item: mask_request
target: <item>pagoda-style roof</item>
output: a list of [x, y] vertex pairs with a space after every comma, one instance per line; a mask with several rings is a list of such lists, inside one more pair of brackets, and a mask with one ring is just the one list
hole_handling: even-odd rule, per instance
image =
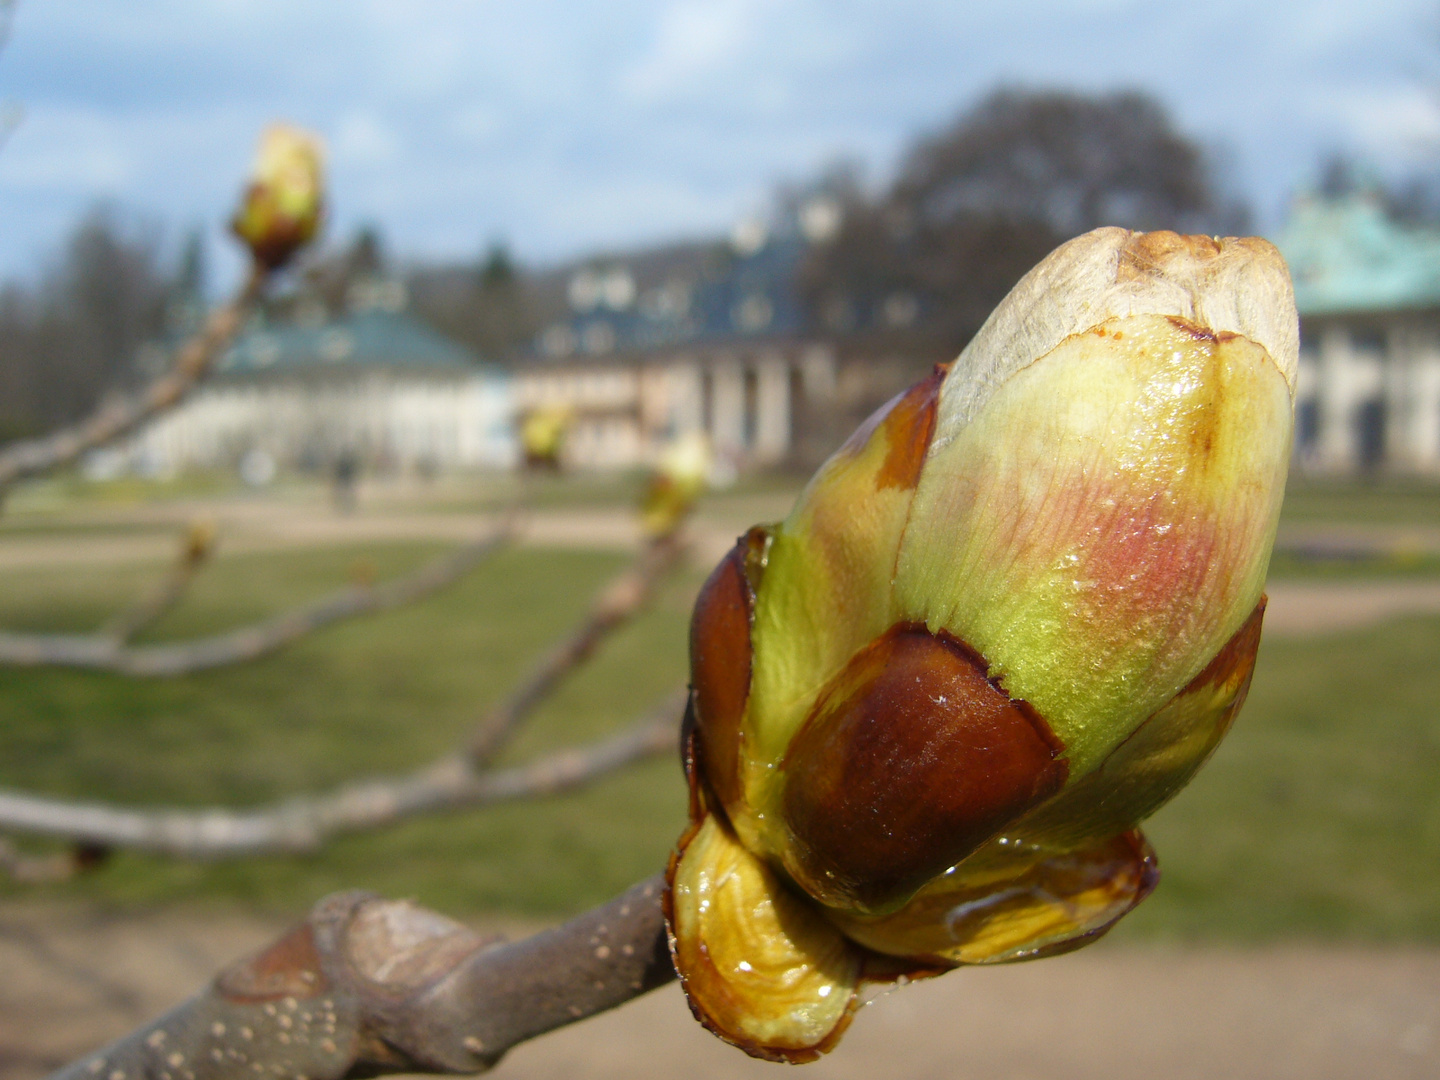
[[263, 374], [319, 374], [367, 368], [454, 374], [493, 372], [499, 375], [499, 369], [482, 363], [472, 352], [406, 313], [372, 309], [327, 320], [254, 326], [246, 331], [220, 361], [216, 372], [232, 378]]
[[1290, 267], [1300, 316], [1355, 314], [1440, 308], [1440, 231], [1405, 225], [1390, 218], [1377, 200], [1360, 194], [1332, 200], [1309, 197], [1298, 199], [1276, 243]]

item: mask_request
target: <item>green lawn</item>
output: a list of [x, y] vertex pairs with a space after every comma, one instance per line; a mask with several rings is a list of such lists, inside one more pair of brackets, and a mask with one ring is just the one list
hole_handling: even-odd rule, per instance
[[1363, 632], [1308, 639], [1269, 638], [1262, 647], [1251, 695], [1231, 734], [1198, 779], [1145, 827], [1161, 856], [1161, 888], [1131, 918], [1125, 933], [1256, 940], [1294, 935], [1440, 941], [1440, 661], [1440, 618], [1405, 620]]
[[1440, 575], [1440, 555], [1409, 552], [1394, 554], [1350, 554], [1343, 556], [1301, 553], [1279, 549], [1273, 553], [1269, 569], [1270, 579], [1333, 581], [1416, 579], [1433, 579]]
[[[452, 590], [409, 609], [329, 629], [274, 657], [246, 666], [174, 680], [134, 681], [93, 673], [0, 670], [0, 783], [46, 792], [143, 804], [252, 803], [374, 772], [405, 769], [446, 751], [556, 634], [576, 620], [593, 591], [625, 562], [619, 555], [525, 549], [498, 556]], [[1415, 619], [1341, 636], [1265, 642], [1251, 698], [1232, 735], [1199, 779], [1148, 826], [1164, 868], [1164, 884], [1116, 934], [1122, 938], [1179, 937], [1247, 941], [1296, 936], [1440, 941], [1440, 619]], [[117, 904], [242, 903], [274, 911], [298, 911], [327, 891], [358, 886], [415, 898], [458, 914], [492, 911], [545, 917], [586, 907], [661, 866], [685, 814], [679, 765], [669, 758], [646, 763], [572, 796], [416, 821], [377, 834], [342, 840], [318, 855], [195, 865], [123, 854], [76, 883], [35, 890], [0, 883], [2, 895], [78, 896]], [[547, 705], [511, 751], [511, 761], [612, 730], [643, 712], [684, 678], [686, 612], [698, 575], [672, 585], [652, 613], [608, 642], [597, 660]], [[391, 546], [222, 557], [202, 575], [187, 602], [149, 635], [155, 640], [216, 629], [325, 591], [346, 580], [357, 560], [368, 560], [386, 577], [416, 565], [438, 547]], [[78, 631], [96, 624], [156, 571], [68, 570], [0, 574], [0, 626]]]
[[1433, 481], [1403, 478], [1377, 478], [1373, 480], [1345, 479], [1319, 480], [1292, 476], [1287, 486], [1282, 521], [1295, 523], [1330, 522], [1381, 524], [1440, 524], [1440, 486]]
[[[481, 567], [455, 589], [402, 611], [333, 628], [255, 664], [173, 680], [129, 680], [97, 673], [0, 670], [0, 782], [33, 790], [135, 803], [253, 803], [371, 773], [417, 766], [457, 745], [487, 705], [512, 684], [552, 638], [579, 617], [592, 593], [626, 561], [620, 556], [558, 551], [507, 552]], [[87, 878], [55, 890], [133, 903], [231, 897], [273, 908], [296, 909], [335, 887], [369, 887], [462, 911], [492, 908], [547, 914], [594, 901], [652, 871], [683, 824], [685, 799], [677, 762], [657, 760], [574, 797], [415, 822], [375, 836], [341, 841], [321, 855], [198, 865], [122, 856]], [[602, 735], [638, 717], [684, 680], [685, 632], [693, 576], [663, 594], [652, 613], [607, 642], [599, 657], [542, 709], [509, 754], [511, 760]], [[211, 630], [341, 584], [357, 558], [372, 561], [385, 576], [413, 566], [436, 549], [392, 547], [223, 558], [203, 575], [185, 605], [150, 635], [156, 638]], [[146, 575], [69, 571], [0, 576], [0, 625], [30, 629], [80, 629], [93, 624]]]

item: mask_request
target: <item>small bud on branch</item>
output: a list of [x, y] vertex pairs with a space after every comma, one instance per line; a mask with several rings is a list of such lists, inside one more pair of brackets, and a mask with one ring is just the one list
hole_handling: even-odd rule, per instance
[[256, 262], [270, 271], [286, 265], [300, 249], [312, 240], [319, 229], [324, 209], [323, 157], [317, 138], [289, 125], [277, 124], [267, 129], [262, 138], [251, 180], [232, 224], [232, 231], [249, 247]]
[[647, 536], [654, 538], [666, 537], [676, 532], [687, 518], [707, 486], [713, 464], [713, 456], [708, 440], [702, 432], [691, 432], [672, 441], [662, 451], [647, 485], [641, 504], [642, 527]]

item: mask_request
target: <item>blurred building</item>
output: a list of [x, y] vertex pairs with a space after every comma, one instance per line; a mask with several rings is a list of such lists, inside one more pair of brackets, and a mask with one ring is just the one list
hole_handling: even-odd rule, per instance
[[507, 467], [515, 462], [513, 385], [507, 370], [488, 364], [403, 311], [403, 291], [380, 285], [364, 300], [333, 319], [318, 303], [302, 303], [283, 320], [256, 320], [220, 361], [213, 376], [179, 407], [158, 418], [121, 449], [125, 462], [143, 472], [164, 473], [193, 468], [239, 468], [258, 480], [277, 469], [330, 470], [338, 467], [386, 472], [427, 471], [469, 467]]
[[[627, 257], [596, 260], [575, 269], [566, 283], [567, 312], [541, 332], [532, 353], [515, 368], [515, 396], [519, 409], [564, 408], [571, 415], [565, 453], [573, 466], [611, 468], [648, 463], [674, 437], [699, 430], [707, 435], [719, 458], [737, 471], [829, 451], [828, 420], [837, 382], [833, 348], [810, 328], [796, 289], [796, 270], [807, 249], [838, 225], [838, 207], [828, 216], [820, 204], [805, 207], [786, 228], [749, 221], [737, 227], [728, 243], [684, 245]], [[806, 455], [807, 440], [817, 446]]]
[[1440, 231], [1401, 225], [1388, 217], [1377, 200], [1358, 195], [1333, 200], [1306, 198], [1297, 202], [1277, 244], [1290, 266], [1301, 320], [1301, 348], [1296, 417], [1295, 466], [1306, 472], [1339, 474], [1384, 471], [1440, 474]]

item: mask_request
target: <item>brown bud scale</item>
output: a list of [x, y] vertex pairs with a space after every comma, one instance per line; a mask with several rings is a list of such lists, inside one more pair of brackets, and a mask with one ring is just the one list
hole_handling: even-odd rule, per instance
[[912, 489], [916, 487], [933, 434], [937, 415], [940, 388], [948, 369], [948, 365], [937, 365], [929, 376], [913, 385], [899, 400], [884, 420], [889, 438], [889, 453], [875, 480], [877, 489], [893, 488]]
[[237, 1003], [262, 1003], [290, 997], [304, 999], [316, 996], [328, 988], [319, 953], [315, 944], [313, 927], [305, 922], [260, 955], [238, 963], [221, 973], [216, 982], [218, 991], [224, 999]]
[[933, 635], [922, 625], [898, 624], [853, 658], [826, 690], [790, 745], [785, 758], [784, 820], [795, 842], [786, 866], [807, 890], [825, 902], [878, 912], [895, 908], [936, 875], [963, 859], [1018, 815], [1061, 789], [1068, 774], [1062, 746], [1044, 720], [1025, 702], [1011, 698], [989, 678], [987, 661], [964, 643], [945, 634]]
[[769, 533], [758, 526], [742, 536], [711, 574], [700, 591], [692, 615], [690, 643], [695, 752], [701, 763], [700, 769], [715, 795], [726, 805], [734, 805], [742, 798], [740, 775], [743, 718], [750, 687], [752, 658], [751, 629], [757, 576], [763, 571], [763, 552]]

